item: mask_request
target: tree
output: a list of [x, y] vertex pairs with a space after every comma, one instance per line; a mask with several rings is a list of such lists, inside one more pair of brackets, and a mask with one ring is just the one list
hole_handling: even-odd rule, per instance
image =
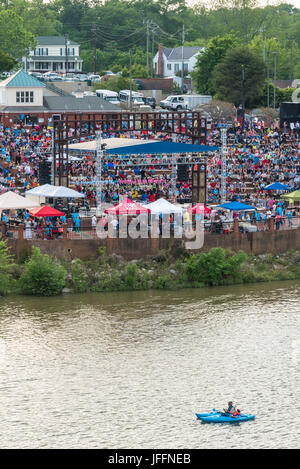
[[10, 270], [13, 264], [12, 263], [12, 258], [10, 254], [9, 255], [9, 250], [7, 245], [5, 241], [1, 240], [0, 241], [0, 296], [4, 295], [9, 291], [11, 283], [11, 275]]
[[213, 79], [214, 85], [217, 91], [217, 95], [220, 99], [232, 102], [237, 106], [241, 105], [242, 85], [242, 70], [244, 67], [245, 85], [244, 93], [245, 97], [245, 105], [250, 107], [258, 103], [264, 82], [264, 64], [262, 59], [258, 57], [246, 46], [241, 46], [228, 51], [223, 60], [214, 68]]
[[197, 106], [197, 110], [206, 112], [210, 115], [213, 120], [220, 121], [222, 120], [229, 121], [232, 119], [232, 115], [236, 113], [236, 109], [234, 105], [230, 103], [223, 101], [213, 100], [212, 102], [204, 104], [198, 107]]
[[34, 35], [26, 29], [22, 16], [18, 15], [17, 12], [12, 9], [4, 9], [0, 6], [0, 45], [1, 51], [7, 53], [13, 57], [17, 59], [23, 56], [29, 48], [34, 48], [36, 44], [36, 40]]
[[215, 68], [225, 56], [227, 52], [238, 44], [237, 38], [233, 35], [229, 34], [223, 37], [216, 36], [210, 40], [204, 52], [200, 53], [197, 58], [196, 69], [192, 74], [192, 77], [196, 88], [199, 93], [214, 95], [216, 91], [212, 80], [212, 75]]
[[17, 61], [7, 53], [5, 52], [1, 52], [0, 50], [0, 73], [4, 71], [9, 71], [13, 69], [17, 64]]

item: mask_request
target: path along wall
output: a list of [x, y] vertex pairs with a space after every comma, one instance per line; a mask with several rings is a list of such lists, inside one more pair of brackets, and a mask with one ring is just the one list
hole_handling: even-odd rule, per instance
[[[42, 253], [53, 255], [61, 259], [70, 259], [79, 258], [84, 260], [93, 259], [99, 256], [98, 248], [104, 245], [107, 254], [117, 254], [129, 259], [138, 259], [148, 255], [155, 256], [160, 250], [169, 248], [171, 244], [180, 247], [184, 246], [183, 240], [165, 239], [161, 238], [135, 239], [127, 238], [125, 239], [81, 239], [75, 240], [71, 239], [41, 240], [8, 239], [8, 244], [11, 248], [11, 253], [15, 255], [17, 258], [21, 256], [24, 250], [36, 246], [40, 247]], [[256, 255], [266, 253], [271, 253], [273, 254], [286, 252], [291, 249], [300, 250], [300, 229], [289, 230], [245, 233], [234, 233], [226, 235], [210, 234], [205, 235], [203, 248], [199, 251], [205, 252], [215, 247], [229, 248], [236, 252], [241, 249], [248, 254], [252, 254]]]

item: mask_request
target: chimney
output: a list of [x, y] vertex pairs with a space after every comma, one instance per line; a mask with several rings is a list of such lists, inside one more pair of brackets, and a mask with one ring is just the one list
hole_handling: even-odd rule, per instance
[[159, 77], [163, 77], [164, 75], [164, 68], [163, 51], [163, 45], [160, 43], [158, 46], [158, 61], [157, 74]]

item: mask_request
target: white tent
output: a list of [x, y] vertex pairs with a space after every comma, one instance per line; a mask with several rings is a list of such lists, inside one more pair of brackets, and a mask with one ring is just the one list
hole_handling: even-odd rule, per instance
[[165, 199], [161, 198], [156, 201], [152, 203], [146, 204], [148, 205], [143, 205], [144, 207], [150, 209], [152, 215], [153, 214], [174, 214], [178, 213], [182, 214], [183, 212], [182, 208], [170, 203]]
[[44, 184], [46, 185], [39, 186], [26, 192], [26, 195], [31, 196], [43, 197], [60, 198], [83, 198], [86, 196], [83, 194], [78, 192], [78, 191], [62, 186], [56, 186], [48, 184]]
[[0, 196], [0, 210], [8, 210], [23, 209], [27, 209], [37, 207], [40, 205], [36, 202], [21, 196], [11, 191], [7, 191], [9, 192], [6, 192]]

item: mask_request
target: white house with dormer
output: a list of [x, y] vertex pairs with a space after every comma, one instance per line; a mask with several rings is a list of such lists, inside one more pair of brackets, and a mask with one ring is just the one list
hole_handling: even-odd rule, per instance
[[28, 56], [22, 58], [23, 66], [26, 71], [31, 72], [40, 72], [42, 73], [51, 71], [52, 72], [62, 73], [71, 72], [82, 72], [82, 60], [80, 57], [80, 45], [77, 43], [63, 36], [37, 36], [37, 45], [35, 49], [30, 51]]
[[156, 75], [160, 77], [174, 77], [176, 73], [181, 72], [182, 68], [182, 56], [183, 54], [184, 70], [189, 73], [193, 71], [196, 65], [197, 60], [197, 56], [204, 50], [204, 47], [189, 47], [165, 48], [159, 43], [158, 51], [153, 59], [153, 65]]
[[20, 70], [6, 79], [0, 82], [0, 107], [4, 106], [11, 107], [23, 107], [25, 106], [29, 108], [35, 107], [35, 108], [43, 106], [43, 92], [45, 85], [34, 77], [28, 74], [22, 69]]

